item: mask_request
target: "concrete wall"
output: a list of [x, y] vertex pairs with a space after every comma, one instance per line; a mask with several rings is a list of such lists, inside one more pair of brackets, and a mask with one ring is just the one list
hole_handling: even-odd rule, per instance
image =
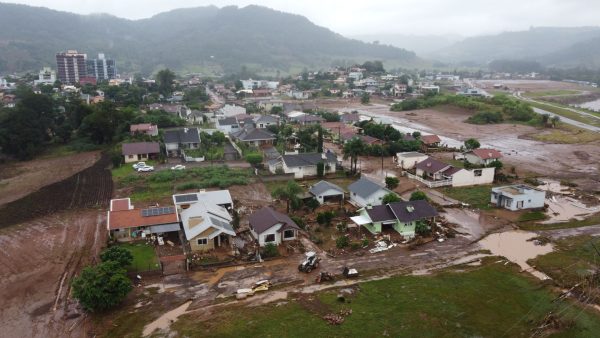
[[397, 153], [397, 162], [398, 166], [405, 170], [412, 169], [416, 164], [425, 160], [428, 158], [428, 155], [425, 155], [417, 157], [402, 157], [401, 153]]
[[502, 200], [500, 207], [502, 207], [514, 211], [525, 209], [535, 209], [544, 207], [545, 199], [545, 191], [529, 190], [525, 194], [515, 195], [503, 195], [502, 192], [497, 193], [498, 195], [494, 197], [494, 191], [492, 192], [491, 197], [491, 203], [498, 205], [498, 198], [502, 195]]
[[495, 168], [491, 168], [471, 169], [470, 170], [464, 169], [461, 170], [452, 175], [452, 186], [455, 187], [468, 186], [472, 185], [491, 184], [494, 179]]

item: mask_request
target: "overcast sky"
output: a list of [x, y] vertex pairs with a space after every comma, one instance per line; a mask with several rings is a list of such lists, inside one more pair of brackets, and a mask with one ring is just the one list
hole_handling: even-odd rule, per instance
[[432, 35], [455, 34], [467, 36], [495, 33], [508, 30], [523, 30], [533, 26], [582, 26], [599, 24], [600, 1], [596, 0], [407, 0], [305, 0], [296, 1], [276, 0], [249, 1], [239, 0], [74, 0], [13, 0], [6, 1], [44, 7], [83, 14], [96, 13], [109, 13], [120, 17], [132, 19], [146, 18], [158, 13], [178, 8], [213, 5], [220, 6], [257, 4], [287, 12], [303, 15], [315, 23], [347, 36], [365, 34], [394, 33], [403, 33], [417, 35], [434, 34]]

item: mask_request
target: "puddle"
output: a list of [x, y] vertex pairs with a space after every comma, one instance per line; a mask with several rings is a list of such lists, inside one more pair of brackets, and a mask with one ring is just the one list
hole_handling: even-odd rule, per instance
[[525, 271], [530, 273], [541, 280], [549, 279], [549, 277], [541, 272], [536, 270], [527, 263], [527, 260], [534, 258], [539, 255], [547, 254], [553, 251], [553, 247], [549, 244], [543, 245], [537, 245], [532, 241], [527, 241], [538, 236], [535, 233], [515, 230], [501, 233], [491, 234], [479, 241], [480, 245], [485, 249], [489, 250], [495, 255], [506, 257], [508, 260], [517, 264]]
[[152, 334], [156, 330], [164, 330], [169, 328], [172, 322], [176, 321], [178, 317], [185, 313], [187, 309], [193, 301], [188, 301], [180, 306], [162, 315], [157, 319], [151, 323], [145, 326], [143, 332], [143, 336], [146, 337]]
[[598, 207], [587, 207], [582, 203], [577, 200], [570, 197], [554, 196], [551, 198], [547, 198], [545, 203], [549, 205], [547, 215], [551, 218], [541, 223], [552, 223], [569, 221], [571, 219], [581, 220], [590, 215], [600, 210]]
[[243, 266], [233, 266], [231, 267], [227, 267], [218, 269], [214, 272], [201, 272], [195, 273], [192, 277], [196, 280], [201, 282], [205, 282], [211, 286], [216, 285], [225, 274], [229, 272], [240, 271], [246, 268]]

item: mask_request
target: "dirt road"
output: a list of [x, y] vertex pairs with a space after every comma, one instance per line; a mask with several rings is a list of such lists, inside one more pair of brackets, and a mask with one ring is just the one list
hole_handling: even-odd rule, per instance
[[23, 224], [0, 230], [0, 298], [2, 302], [0, 309], [1, 337], [84, 337], [86, 326], [80, 322], [83, 318], [64, 319], [65, 314], [72, 311], [73, 305], [68, 296], [70, 292], [70, 283], [75, 274], [98, 255], [100, 249], [106, 242], [106, 230], [103, 225], [105, 213], [94, 210], [64, 212]]

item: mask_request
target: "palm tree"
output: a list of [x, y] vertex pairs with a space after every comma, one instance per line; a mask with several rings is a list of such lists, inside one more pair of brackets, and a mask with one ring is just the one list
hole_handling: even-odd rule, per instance
[[298, 199], [297, 195], [302, 192], [302, 188], [294, 181], [289, 181], [286, 186], [282, 187], [278, 187], [272, 192], [272, 196], [277, 199], [281, 199], [286, 200], [287, 207], [287, 213], [291, 212], [290, 211], [290, 203]]
[[356, 167], [358, 159], [358, 156], [363, 154], [366, 148], [365, 143], [359, 137], [355, 137], [345, 143], [343, 147], [344, 159], [350, 158], [351, 162], [351, 172], [356, 173]]

